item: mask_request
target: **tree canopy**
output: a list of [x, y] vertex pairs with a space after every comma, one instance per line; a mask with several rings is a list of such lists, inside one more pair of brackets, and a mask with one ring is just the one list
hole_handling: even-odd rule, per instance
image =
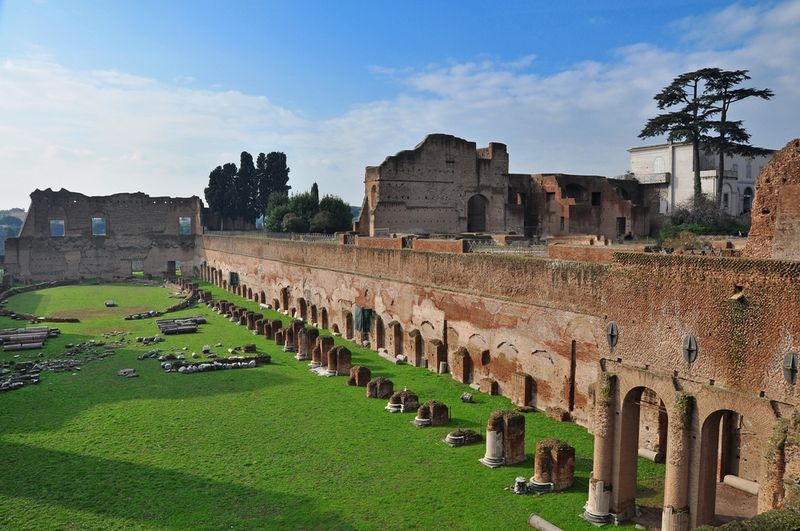
[[205, 197], [211, 211], [219, 215], [221, 219], [240, 217], [251, 223], [267, 212], [269, 199], [273, 193], [286, 197], [290, 188], [288, 184], [289, 169], [285, 153], [280, 152], [260, 153], [255, 161], [250, 153], [243, 151], [240, 156], [240, 164], [237, 170], [235, 163], [227, 163], [222, 166], [217, 166], [209, 175], [209, 183], [205, 190]]
[[754, 156], [765, 152], [748, 144], [750, 136], [744, 128], [741, 121], [732, 121], [727, 118], [731, 104], [749, 97], [770, 99], [774, 93], [768, 89], [736, 88], [741, 82], [751, 79], [747, 70], [726, 71], [718, 68], [704, 68], [678, 75], [673, 81], [653, 97], [659, 109], [669, 111], [649, 119], [639, 134], [640, 139], [666, 135], [669, 141], [676, 142], [688, 141], [692, 143], [693, 151], [694, 197], [699, 197], [702, 193], [700, 174], [700, 151], [701, 145], [707, 150], [718, 154], [717, 200], [721, 202], [721, 192], [724, 173], [724, 156], [734, 154]]
[[318, 198], [318, 188], [315, 182], [309, 192], [299, 193], [288, 198], [278, 193], [274, 193], [269, 197], [267, 207], [266, 229], [273, 232], [310, 232], [331, 234], [335, 232], [348, 230], [352, 229], [352, 215], [350, 207], [339, 197], [327, 195], [320, 200]]

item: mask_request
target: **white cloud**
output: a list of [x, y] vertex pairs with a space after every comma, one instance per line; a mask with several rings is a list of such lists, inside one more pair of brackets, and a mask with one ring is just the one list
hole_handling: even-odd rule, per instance
[[616, 50], [609, 62], [585, 61], [550, 75], [537, 74], [534, 55], [509, 62], [479, 58], [472, 62], [428, 65], [418, 69], [371, 67], [373, 74], [393, 77], [399, 84], [399, 94], [392, 98], [366, 102], [327, 120], [312, 120], [297, 111], [279, 106], [265, 97], [215, 88], [199, 89], [181, 79], [169, 84], [118, 71], [86, 72], [68, 70], [49, 59], [0, 62], [0, 171], [3, 186], [0, 207], [24, 206], [32, 188], [65, 188], [95, 194], [140, 190], [151, 194], [202, 195], [209, 171], [220, 162], [238, 161], [239, 151], [281, 150], [288, 153], [294, 190], [306, 189], [317, 179], [322, 193], [337, 193], [353, 204], [360, 204], [364, 167], [378, 164], [388, 155], [412, 147], [430, 132], [450, 133], [484, 144], [494, 140], [508, 144], [513, 172], [556, 171], [612, 175], [622, 173], [627, 166], [626, 148], [640, 143], [636, 137], [646, 119], [657, 111], [651, 97], [678, 73], [708, 65], [751, 69], [753, 87], [771, 87], [777, 94], [772, 102], [743, 102], [733, 113], [747, 125], [756, 144], [778, 148], [798, 132], [800, 118], [800, 69], [795, 68], [800, 49], [800, 0], [765, 8], [736, 6], [708, 16], [680, 22], [688, 27], [721, 29], [727, 23], [738, 36], [738, 44], [721, 49], [701, 39], [693, 42], [691, 53], [681, 53], [642, 42]]

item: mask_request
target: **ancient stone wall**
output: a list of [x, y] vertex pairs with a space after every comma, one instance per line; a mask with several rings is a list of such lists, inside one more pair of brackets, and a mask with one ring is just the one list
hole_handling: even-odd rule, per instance
[[[380, 166], [367, 168], [365, 175], [365, 197], [359, 225], [361, 233], [369, 236], [397, 232], [430, 233], [457, 233], [469, 231], [492, 232], [523, 231], [523, 218], [510, 216], [506, 213], [508, 161], [508, 153], [504, 144], [492, 143], [487, 147], [478, 149], [474, 143], [450, 135], [431, 134], [412, 150], [403, 151], [387, 158]], [[471, 210], [471, 198], [480, 203]]]
[[[607, 273], [604, 266], [524, 258], [427, 253], [246, 238], [222, 238], [205, 235], [199, 248], [208, 266], [224, 273], [236, 270], [242, 283], [267, 293], [268, 300], [279, 299], [283, 288], [289, 291], [288, 307], [299, 307], [301, 300], [319, 314], [325, 308], [330, 324], [346, 330], [345, 317], [357, 306], [373, 309], [382, 323], [385, 345], [392, 348], [397, 325], [403, 342], [400, 350], [414, 364], [441, 346], [450, 366], [461, 346], [469, 352], [469, 359], [454, 364], [461, 367], [459, 378], [472, 383], [487, 377], [497, 381], [500, 394], [513, 396], [512, 380], [517, 373], [529, 374], [534, 379], [526, 403], [542, 409], [556, 408], [572, 412], [579, 423], [587, 422], [590, 386], [596, 377], [597, 346], [602, 339], [603, 330], [597, 315], [600, 310], [600, 289]], [[438, 369], [434, 355], [429, 369]]]
[[[49, 190], [32, 192], [29, 213], [18, 238], [10, 239], [7, 244], [6, 268], [13, 276], [21, 280], [54, 280], [87, 278], [116, 279], [130, 277], [133, 271], [140, 271], [146, 274], [163, 275], [177, 263], [191, 268], [195, 254], [195, 234], [202, 232], [201, 219], [202, 202], [196, 197], [186, 198], [152, 197], [142, 193], [92, 197], [63, 190], [56, 192]], [[93, 228], [93, 218], [103, 222]]]
[[769, 163], [760, 174], [757, 181], [757, 191], [752, 211], [752, 225], [745, 250], [745, 255], [756, 258], [771, 258], [791, 260], [800, 260], [800, 139], [794, 139], [774, 155]]

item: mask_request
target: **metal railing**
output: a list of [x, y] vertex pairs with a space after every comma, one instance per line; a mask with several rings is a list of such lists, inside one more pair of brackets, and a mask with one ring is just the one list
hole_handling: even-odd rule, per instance
[[311, 242], [328, 243], [333, 244], [338, 243], [338, 237], [334, 234], [312, 233], [287, 233], [260, 231], [207, 231], [203, 234], [215, 236], [260, 238], [288, 240], [293, 241]]
[[525, 242], [513, 242], [505, 245], [499, 244], [493, 240], [483, 240], [467, 239], [465, 251], [471, 253], [515, 254], [537, 256], [547, 256], [547, 250], [546, 244], [527, 241]]

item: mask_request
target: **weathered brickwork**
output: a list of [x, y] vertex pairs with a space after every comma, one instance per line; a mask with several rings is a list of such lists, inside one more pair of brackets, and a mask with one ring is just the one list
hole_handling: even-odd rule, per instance
[[[135, 271], [161, 276], [172, 273], [178, 263], [191, 270], [195, 256], [195, 234], [202, 232], [201, 210], [202, 204], [199, 198], [151, 197], [142, 193], [92, 197], [64, 190], [56, 192], [49, 190], [32, 192], [29, 213], [18, 238], [11, 238], [6, 241], [5, 267], [14, 278], [25, 281], [94, 278], [109, 280], [127, 278]], [[97, 222], [93, 231], [93, 218], [102, 220], [103, 234], [97, 234], [102, 226]], [[182, 217], [185, 221], [182, 234], [180, 221]]]
[[800, 259], [800, 139], [794, 139], [774, 155], [770, 162], [759, 175], [757, 183], [757, 192], [752, 211], [752, 224], [745, 252], [748, 256], [759, 258], [774, 258], [796, 260]]

